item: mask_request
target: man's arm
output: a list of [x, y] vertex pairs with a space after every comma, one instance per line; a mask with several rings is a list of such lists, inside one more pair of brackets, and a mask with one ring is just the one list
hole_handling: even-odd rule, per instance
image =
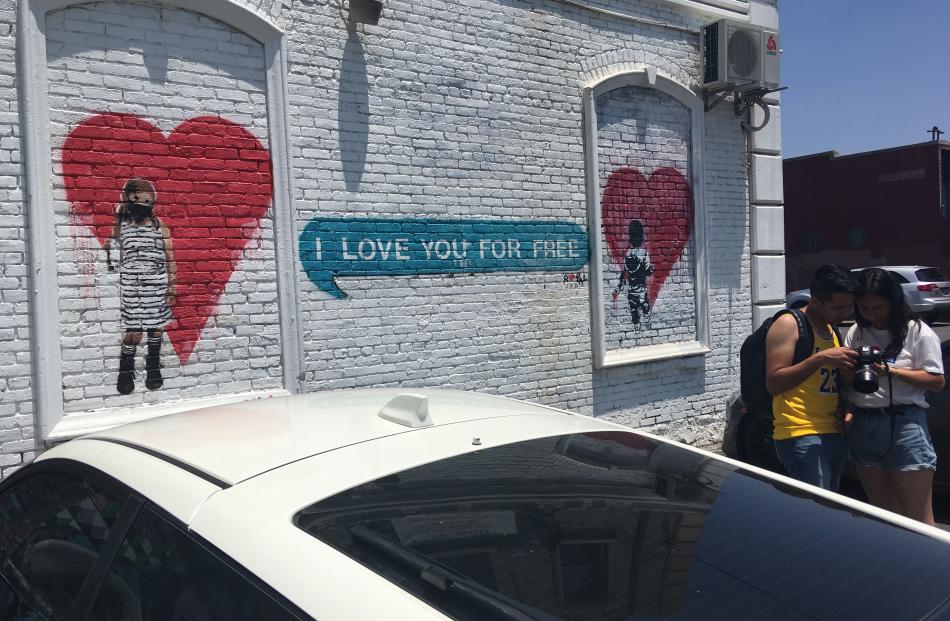
[[797, 364], [792, 364], [798, 339], [798, 321], [790, 314], [784, 314], [774, 322], [767, 335], [766, 342], [766, 388], [770, 394], [775, 395], [788, 391], [800, 385], [823, 365], [829, 365], [841, 371], [850, 372], [856, 352], [848, 348], [838, 347], [824, 350], [807, 358]]

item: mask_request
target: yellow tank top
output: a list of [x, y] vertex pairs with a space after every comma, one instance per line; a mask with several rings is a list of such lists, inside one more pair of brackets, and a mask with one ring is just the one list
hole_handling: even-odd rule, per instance
[[[797, 387], [773, 397], [774, 440], [782, 440], [807, 435], [837, 433], [837, 411], [839, 403], [839, 374], [832, 365], [821, 367]], [[827, 349], [840, 346], [837, 335], [833, 330], [830, 340], [815, 333], [814, 353], [817, 353]]]

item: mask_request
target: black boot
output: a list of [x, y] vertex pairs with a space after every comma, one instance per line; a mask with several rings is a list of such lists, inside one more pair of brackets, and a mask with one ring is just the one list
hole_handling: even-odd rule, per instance
[[162, 335], [160, 334], [156, 337], [149, 333], [148, 339], [146, 360], [145, 364], [146, 372], [146, 378], [145, 385], [148, 390], [155, 390], [163, 387], [163, 379], [161, 372], [160, 351], [162, 340]]
[[134, 391], [134, 379], [135, 375], [134, 366], [134, 361], [135, 347], [130, 347], [123, 345], [120, 357], [119, 369], [116, 388], [119, 394], [127, 395]]

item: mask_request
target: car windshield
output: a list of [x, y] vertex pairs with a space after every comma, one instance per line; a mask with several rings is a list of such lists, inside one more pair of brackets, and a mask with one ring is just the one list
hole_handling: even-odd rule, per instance
[[[919, 618], [947, 604], [945, 577], [950, 570], [950, 546], [703, 454], [627, 432], [605, 432], [538, 439], [475, 451], [400, 472], [356, 487], [305, 508], [294, 517], [297, 526], [452, 617], [469, 621], [492, 619], [607, 621], [713, 618], [835, 618], [878, 619]], [[913, 597], [894, 597], [895, 593], [913, 593]]]
[[918, 281], [925, 282], [942, 282], [948, 280], [941, 270], [937, 268], [924, 268], [916, 270], [915, 275]]

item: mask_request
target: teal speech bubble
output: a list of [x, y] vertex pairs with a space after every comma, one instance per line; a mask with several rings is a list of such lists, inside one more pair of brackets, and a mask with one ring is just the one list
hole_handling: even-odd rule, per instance
[[555, 221], [339, 218], [328, 217], [311, 219], [299, 237], [299, 252], [302, 265], [311, 281], [320, 289], [337, 298], [344, 298], [347, 294], [334, 282], [337, 277], [494, 272], [505, 271], [539, 271], [566, 272], [580, 270], [589, 260], [587, 231], [573, 222]]

